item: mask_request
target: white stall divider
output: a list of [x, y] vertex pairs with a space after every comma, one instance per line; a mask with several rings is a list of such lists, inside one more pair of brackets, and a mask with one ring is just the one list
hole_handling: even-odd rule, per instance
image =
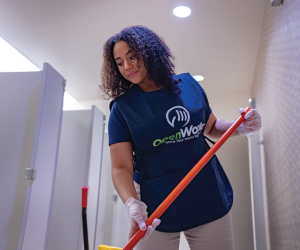
[[88, 192], [87, 218], [89, 242], [90, 249], [96, 249], [96, 229], [98, 224], [98, 220], [108, 216], [102, 212], [105, 210], [105, 204], [101, 207], [99, 204], [101, 197], [105, 196], [107, 191], [101, 182], [101, 178], [107, 179], [107, 176], [102, 176], [102, 158], [104, 131], [104, 125], [105, 115], [93, 105], [92, 110], [81, 110], [63, 111], [62, 127], [61, 134], [55, 187], [54, 193], [53, 206], [50, 224], [49, 235], [46, 250], [66, 249], [79, 250], [83, 248], [83, 240], [81, 211], [81, 188], [86, 185], [89, 187]]
[[[266, 225], [266, 220], [264, 204], [264, 199], [263, 176], [263, 167], [261, 153], [261, 145], [264, 143], [260, 140], [260, 136], [259, 132], [255, 132], [252, 136], [248, 138], [249, 155], [250, 175], [251, 193], [252, 215], [253, 232], [254, 250], [267, 250]], [[250, 108], [255, 108], [255, 99], [250, 99], [249, 104]]]
[[116, 191], [115, 192], [114, 197], [115, 203], [114, 201], [113, 216], [113, 221], [111, 238], [112, 246], [117, 247], [123, 248], [127, 243], [128, 241], [128, 233], [129, 223], [128, 212], [125, 207], [122, 201], [118, 195]]
[[43, 69], [41, 83], [41, 88], [34, 140], [30, 169], [36, 169], [36, 179], [28, 183], [22, 225], [19, 240], [18, 250], [40, 250], [45, 248], [47, 240], [47, 235], [49, 224], [51, 211], [57, 161], [61, 124], [63, 97], [65, 82], [64, 78], [56, 71], [49, 64], [45, 63]]
[[95, 238], [96, 240], [96, 244], [95, 249], [97, 249], [97, 245], [105, 245], [114, 246], [111, 241], [112, 236], [115, 232], [112, 231], [113, 221], [114, 204], [115, 202], [112, 198], [115, 191], [112, 181], [111, 174], [111, 164], [109, 142], [108, 133], [104, 133], [104, 138], [102, 154], [102, 158], [100, 178], [100, 189], [98, 205], [97, 222], [96, 228], [95, 232], [96, 232]]
[[[47, 235], [53, 190], [57, 157], [58, 143], [60, 134], [62, 106], [65, 81], [62, 76], [53, 69], [49, 64], [45, 63], [42, 71], [34, 72], [0, 72], [0, 90], [0, 115], [1, 119], [0, 126], [1, 133], [0, 148], [1, 177], [0, 184], [0, 199], [3, 203], [0, 216], [0, 249], [7, 250], [15, 249], [22, 250], [40, 250], [44, 248], [47, 239]], [[34, 170], [36, 177], [31, 181], [29, 175], [25, 178], [25, 168], [28, 173]]]
[[98, 216], [98, 211], [99, 201], [99, 197], [101, 193], [100, 186], [101, 175], [102, 159], [104, 133], [105, 123], [104, 125], [105, 115], [93, 105], [92, 110], [93, 117], [92, 124], [92, 133], [91, 146], [90, 157], [89, 170], [88, 185], [89, 189], [88, 200], [88, 209], [87, 218], [89, 238], [90, 243], [89, 245], [92, 250], [97, 248], [96, 236]]
[[0, 73], [0, 132], [0, 166], [1, 170], [0, 181], [0, 199], [2, 203], [0, 218], [0, 250], [6, 250], [17, 249], [26, 197], [26, 192], [28, 181], [24, 179], [25, 169], [30, 167], [38, 109], [42, 71], [38, 72], [20, 72], [14, 73], [10, 72]]

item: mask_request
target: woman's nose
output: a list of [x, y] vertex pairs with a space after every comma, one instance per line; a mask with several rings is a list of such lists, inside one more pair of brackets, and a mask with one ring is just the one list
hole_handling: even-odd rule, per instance
[[125, 70], [129, 70], [133, 68], [133, 64], [129, 61], [125, 61]]

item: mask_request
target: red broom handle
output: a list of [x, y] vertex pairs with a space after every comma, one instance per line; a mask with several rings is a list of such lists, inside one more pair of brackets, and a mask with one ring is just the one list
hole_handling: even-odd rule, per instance
[[[241, 115], [232, 125], [217, 141], [210, 149], [200, 160], [190, 171], [175, 188], [152, 214], [146, 222], [147, 227], [152, 224], [153, 220], [160, 217], [171, 204], [199, 172], [213, 156], [217, 151], [231, 135], [232, 135], [245, 119], [245, 115], [251, 108], [247, 107]], [[144, 236], [145, 232], [139, 229], [133, 237], [129, 241], [123, 249], [124, 250], [132, 250], [136, 244], [140, 241], [140, 239]]]

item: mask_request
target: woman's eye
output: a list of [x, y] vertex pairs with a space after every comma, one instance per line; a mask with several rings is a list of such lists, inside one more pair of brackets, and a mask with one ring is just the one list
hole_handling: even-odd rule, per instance
[[136, 56], [132, 56], [131, 58], [130, 56], [130, 59], [134, 59], [135, 57]]
[[119, 66], [120, 66], [123, 64], [121, 63], [116, 64]]

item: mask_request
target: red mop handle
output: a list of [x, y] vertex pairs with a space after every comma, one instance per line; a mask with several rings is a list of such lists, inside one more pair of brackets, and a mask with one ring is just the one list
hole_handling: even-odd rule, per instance
[[87, 202], [88, 190], [88, 186], [83, 186], [82, 189], [82, 218], [83, 234], [84, 246], [84, 250], [89, 250], [88, 232], [87, 221], [86, 211], [87, 209]]
[[[152, 224], [153, 220], [160, 217], [171, 204], [185, 188], [192, 180], [205, 165], [213, 156], [217, 151], [224, 143], [236, 130], [245, 119], [245, 115], [251, 108], [247, 107], [241, 115], [232, 125], [218, 140], [210, 149], [200, 160], [190, 171], [183, 179], [167, 197], [148, 219], [146, 222], [147, 227]], [[133, 237], [129, 241], [123, 249], [124, 250], [132, 250], [134, 246], [138, 243], [140, 239], [144, 236], [145, 232], [139, 229]]]
[[87, 207], [87, 202], [88, 190], [88, 186], [83, 186], [82, 189], [82, 207], [85, 208]]

